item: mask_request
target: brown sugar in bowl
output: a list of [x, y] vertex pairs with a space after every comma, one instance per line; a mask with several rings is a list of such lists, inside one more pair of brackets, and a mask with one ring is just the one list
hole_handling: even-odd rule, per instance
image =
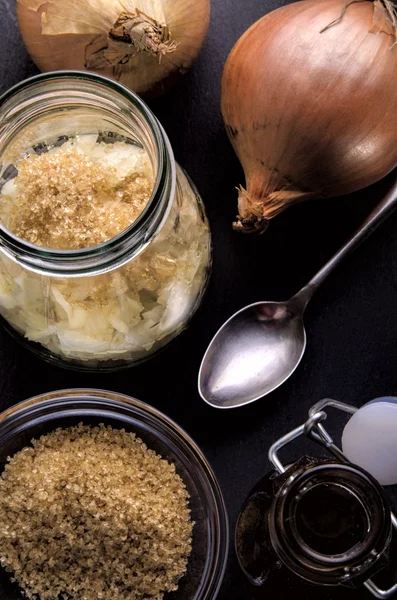
[[[80, 433], [101, 435], [106, 437], [106, 432], [113, 431], [116, 438], [122, 438], [143, 456], [142, 461], [155, 461], [149, 468], [155, 469], [150, 475], [161, 479], [161, 469], [165, 468], [164, 475], [170, 482], [171, 494], [181, 494], [179, 509], [182, 519], [179, 523], [179, 535], [183, 531], [186, 555], [190, 549], [189, 524], [182, 522], [189, 512], [194, 523], [191, 544], [191, 553], [187, 560], [187, 572], [179, 579], [181, 572], [175, 571], [178, 590], [164, 593], [164, 600], [215, 600], [221, 583], [226, 563], [228, 543], [228, 527], [226, 511], [221, 492], [212, 471], [201, 452], [185, 432], [159, 411], [137, 400], [115, 393], [98, 390], [65, 390], [39, 396], [21, 403], [0, 414], [0, 459], [3, 472], [8, 458], [26, 447], [32, 448], [31, 440], [44, 436], [50, 446], [57, 442], [53, 433], [57, 428], [68, 429], [76, 438], [80, 422]], [[0, 579], [0, 597], [9, 600], [18, 600], [24, 597], [19, 587], [4, 570]], [[188, 508], [184, 515], [182, 495]], [[155, 460], [165, 463], [159, 470]], [[121, 467], [114, 458], [114, 467]], [[66, 435], [64, 431], [59, 434], [61, 438]], [[166, 544], [162, 550], [173, 546]], [[125, 429], [125, 434], [118, 431]], [[173, 589], [171, 582], [169, 589]], [[97, 556], [94, 550], [93, 557]]]

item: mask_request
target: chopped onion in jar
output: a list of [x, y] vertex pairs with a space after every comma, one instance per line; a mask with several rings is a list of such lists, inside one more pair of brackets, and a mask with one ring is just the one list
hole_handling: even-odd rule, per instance
[[[205, 283], [210, 259], [210, 241], [208, 224], [198, 205], [199, 200], [181, 169], [177, 167], [179, 202], [175, 202], [161, 230], [144, 251], [124, 266], [101, 275], [63, 279], [41, 276], [22, 267], [4, 255], [0, 255], [0, 314], [19, 332], [30, 341], [37, 342], [53, 353], [69, 360], [95, 365], [104, 361], [133, 361], [143, 359], [176, 335], [186, 324], [196, 307]], [[125, 162], [112, 157], [113, 165], [121, 174], [126, 172]], [[2, 188], [2, 194], [14, 195], [17, 185], [8, 183]], [[85, 149], [98, 149], [94, 139], [84, 139]]]

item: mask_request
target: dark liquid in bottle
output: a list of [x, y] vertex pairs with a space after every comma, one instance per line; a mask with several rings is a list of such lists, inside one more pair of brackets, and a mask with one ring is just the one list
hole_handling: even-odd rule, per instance
[[297, 533], [303, 543], [315, 552], [330, 556], [345, 553], [362, 541], [369, 526], [369, 519], [365, 508], [359, 498], [343, 486], [335, 484], [321, 484], [315, 486], [306, 492], [296, 505], [295, 520]]
[[388, 562], [388, 551], [392, 531], [389, 507], [378, 484], [356, 466], [303, 456], [282, 474], [269, 473], [255, 486], [241, 511], [236, 528], [236, 550], [240, 565], [249, 582], [260, 589], [268, 578], [277, 578], [280, 586], [289, 585], [290, 578], [298, 576], [293, 586], [307, 585], [307, 581], [321, 585], [349, 585], [356, 587], [383, 569], [382, 579]]

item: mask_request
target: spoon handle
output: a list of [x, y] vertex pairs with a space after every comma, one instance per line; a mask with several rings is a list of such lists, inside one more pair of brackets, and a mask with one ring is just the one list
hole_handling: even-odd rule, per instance
[[301, 309], [304, 309], [314, 293], [328, 276], [339, 264], [346, 255], [357, 248], [364, 240], [372, 234], [375, 230], [393, 211], [397, 206], [397, 180], [395, 180], [389, 190], [380, 202], [365, 220], [357, 231], [351, 237], [347, 242], [318, 272], [291, 300], [300, 306]]

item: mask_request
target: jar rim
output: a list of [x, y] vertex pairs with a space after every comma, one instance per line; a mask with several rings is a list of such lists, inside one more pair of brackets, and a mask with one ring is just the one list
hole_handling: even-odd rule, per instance
[[[174, 195], [176, 182], [175, 162], [171, 145], [163, 128], [147, 104], [134, 92], [122, 84], [107, 77], [89, 72], [74, 70], [65, 70], [43, 73], [26, 79], [12, 87], [0, 96], [0, 111], [6, 103], [19, 94], [30, 90], [44, 82], [60, 82], [80, 80], [99, 85], [118, 94], [138, 111], [148, 126], [157, 152], [158, 162], [155, 183], [149, 200], [140, 215], [124, 230], [117, 235], [99, 244], [83, 248], [70, 250], [41, 247], [20, 238], [11, 232], [0, 222], [0, 247], [8, 257], [32, 271], [44, 275], [67, 278], [82, 275], [97, 275], [120, 267], [144, 250], [163, 225], [168, 215]], [[145, 230], [150, 222], [149, 233]]]

